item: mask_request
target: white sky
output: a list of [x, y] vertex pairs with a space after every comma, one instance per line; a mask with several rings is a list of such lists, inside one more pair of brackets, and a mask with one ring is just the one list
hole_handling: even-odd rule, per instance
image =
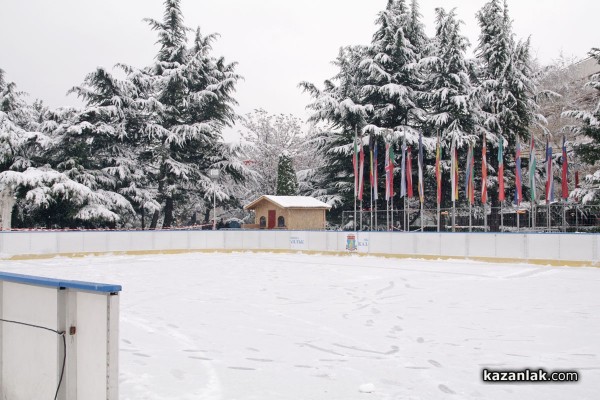
[[[246, 79], [238, 85], [236, 97], [240, 104], [237, 112], [244, 114], [256, 108], [263, 108], [272, 113], [291, 113], [303, 118], [307, 115], [305, 108], [310, 99], [296, 87], [299, 82], [305, 80], [319, 84], [336, 73], [331, 64], [340, 46], [352, 44], [368, 44], [375, 29], [374, 21], [377, 13], [385, 7], [387, 0], [312, 0], [296, 1], [274, 0], [181, 0], [186, 25], [194, 28], [200, 25], [204, 33], [218, 32], [222, 37], [216, 42], [214, 54], [239, 63], [238, 71]], [[147, 17], [162, 19], [162, 0], [0, 0], [0, 68], [6, 70], [8, 81], [14, 81], [33, 98], [41, 98], [52, 107], [80, 104], [76, 98], [64, 95], [70, 87], [81, 83], [85, 75], [100, 65], [110, 67], [119, 62], [141, 67], [149, 64], [156, 53], [156, 35], [141, 19]], [[600, 13], [600, 0], [509, 0], [510, 15], [514, 21], [514, 30], [519, 38], [532, 37], [532, 53], [543, 63], [549, 63], [562, 53], [582, 59], [591, 48], [600, 46], [597, 28], [597, 18]], [[434, 27], [434, 8], [441, 6], [448, 8], [457, 7], [458, 15], [465, 23], [463, 32], [475, 47], [479, 31], [474, 14], [486, 2], [482, 0], [419, 0], [428, 34], [432, 35]], [[236, 136], [231, 129], [226, 136], [231, 139]]]

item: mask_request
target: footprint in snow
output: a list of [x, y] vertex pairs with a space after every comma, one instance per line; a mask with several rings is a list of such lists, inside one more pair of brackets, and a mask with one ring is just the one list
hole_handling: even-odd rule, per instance
[[443, 392], [449, 394], [455, 394], [455, 392], [445, 385], [441, 384], [437, 387]]
[[434, 366], [440, 368], [443, 366], [438, 362], [434, 360], [428, 360], [429, 363]]

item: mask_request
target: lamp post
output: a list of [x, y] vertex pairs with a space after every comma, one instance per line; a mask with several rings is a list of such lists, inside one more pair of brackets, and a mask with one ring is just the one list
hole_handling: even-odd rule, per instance
[[216, 183], [215, 183], [219, 177], [220, 173], [220, 169], [210, 169], [209, 174], [210, 177], [213, 183], [213, 230], [216, 230]]

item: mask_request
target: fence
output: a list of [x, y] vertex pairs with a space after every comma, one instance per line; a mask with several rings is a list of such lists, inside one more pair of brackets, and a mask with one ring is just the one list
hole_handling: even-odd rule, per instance
[[0, 399], [118, 400], [118, 346], [119, 298], [120, 286], [73, 281], [66, 281], [0, 272]]
[[[520, 207], [511, 206], [501, 207], [487, 207], [477, 206], [470, 209], [465, 207], [447, 208], [440, 208], [439, 219], [437, 209], [424, 209], [422, 215], [420, 208], [409, 208], [400, 210], [371, 212], [370, 210], [357, 211], [357, 217], [356, 230], [365, 231], [384, 231], [388, 230], [403, 231], [438, 231], [438, 220], [440, 232], [462, 232], [466, 231], [481, 232], [600, 232], [600, 206], [589, 206], [567, 203], [559, 203], [548, 205], [537, 205], [532, 208], [530, 204], [525, 203]], [[342, 230], [354, 230], [354, 211], [343, 211], [342, 216]]]
[[88, 254], [119, 253], [139, 254], [192, 252], [197, 251], [254, 251], [317, 252], [338, 254], [352, 252], [352, 246], [357, 253], [404, 257], [463, 258], [493, 260], [508, 262], [537, 262], [545, 264], [572, 265], [596, 265], [600, 260], [600, 234], [542, 233], [523, 232], [508, 233], [458, 232], [454, 233], [418, 232], [384, 232], [370, 231], [360, 232], [323, 231], [256, 230], [186, 231], [160, 230], [156, 231], [74, 232], [0, 232], [0, 259], [50, 257], [58, 254], [67, 256]]

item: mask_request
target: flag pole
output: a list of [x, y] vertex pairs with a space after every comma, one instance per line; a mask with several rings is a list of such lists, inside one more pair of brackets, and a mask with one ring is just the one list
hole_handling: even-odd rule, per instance
[[405, 193], [405, 196], [403, 198], [403, 229], [404, 231], [408, 231], [407, 226], [407, 216], [406, 212], [407, 208], [406, 207], [407, 200], [407, 196]]
[[[373, 198], [374, 192], [373, 185], [371, 185], [370, 196], [370, 229], [372, 232], [373, 228]], [[373, 164], [373, 163], [371, 159], [371, 169]], [[372, 170], [371, 172], [371, 176], [373, 174]]]
[[487, 203], [485, 203], [483, 204], [484, 222], [484, 231], [486, 232], [488, 231], [487, 226]]
[[424, 226], [423, 205], [423, 201], [421, 201], [420, 204], [420, 216], [421, 228], [421, 232], [424, 232]]
[[563, 232], [566, 232], [566, 213], [565, 209], [566, 203], [564, 198], [563, 197], [562, 208], [562, 218]]
[[411, 200], [407, 199], [407, 231], [410, 232], [410, 201]]
[[388, 199], [386, 201], [386, 230], [389, 231], [389, 221], [390, 223], [389, 216], [389, 196]]
[[359, 209], [360, 224], [359, 224], [361, 232], [363, 229], [363, 201], [361, 198], [360, 203], [360, 211]]
[[393, 208], [393, 196], [390, 197], [391, 209], [390, 213], [391, 227], [392, 232], [394, 229], [394, 225]]
[[500, 203], [500, 210], [501, 228], [501, 232], [504, 232], [504, 226], [503, 209], [504, 201], [503, 199]]
[[437, 231], [439, 234], [440, 230], [440, 204], [438, 200], [437, 209]]
[[547, 219], [547, 229], [549, 233], [551, 225], [550, 219], [551, 221], [551, 216], [550, 201], [547, 199]]
[[456, 209], [455, 200], [453, 197], [452, 206], [452, 232], [455, 232], [456, 224]]
[[472, 232], [472, 204], [470, 200], [469, 201], [469, 232]]

